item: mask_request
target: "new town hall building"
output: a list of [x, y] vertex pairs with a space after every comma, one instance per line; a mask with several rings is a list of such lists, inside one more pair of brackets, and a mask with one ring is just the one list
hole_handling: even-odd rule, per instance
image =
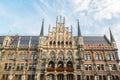
[[20, 35], [10, 36], [11, 35], [4, 36], [0, 35], [0, 80], [120, 80], [119, 62], [118, 53], [118, 49], [116, 45], [116, 42], [112, 34], [111, 29], [110, 31], [110, 41], [105, 35], [103, 36], [82, 36], [80, 29], [79, 20], [77, 22], [77, 30], [78, 35], [77, 36], [73, 36], [73, 30], [71, 25], [71, 29], [65, 26], [65, 18], [58, 20], [58, 17], [56, 20], [56, 27], [50, 28], [49, 26], [48, 32], [48, 36], [44, 36], [44, 31], [48, 31], [44, 29], [44, 22], [43, 20], [40, 35], [36, 36], [18, 36]]

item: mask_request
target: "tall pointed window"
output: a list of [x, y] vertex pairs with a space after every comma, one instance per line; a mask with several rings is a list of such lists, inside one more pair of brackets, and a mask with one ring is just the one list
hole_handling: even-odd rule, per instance
[[73, 56], [71, 52], [69, 51], [67, 54], [67, 59], [72, 60], [73, 60]]
[[86, 53], [85, 55], [84, 53], [84, 59], [87, 60], [91, 60], [91, 56], [90, 53]]
[[64, 58], [63, 52], [61, 50], [58, 55], [61, 60], [65, 59]]
[[37, 58], [37, 54], [31, 54], [30, 59], [32, 60], [36, 60]]
[[103, 58], [101, 53], [96, 53], [96, 60], [102, 60]]
[[113, 54], [112, 53], [108, 53], [110, 54], [107, 54], [107, 60], [114, 60], [115, 59]]
[[50, 54], [50, 59], [51, 59], [55, 60], [56, 56], [55, 58], [55, 53], [52, 51]]

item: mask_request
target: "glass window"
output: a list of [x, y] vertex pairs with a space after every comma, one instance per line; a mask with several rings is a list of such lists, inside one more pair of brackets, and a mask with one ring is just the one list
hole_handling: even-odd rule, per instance
[[107, 54], [107, 60], [114, 60], [115, 59], [113, 54], [112, 53], [108, 53], [110, 54]]
[[31, 54], [31, 60], [36, 60], [37, 58], [37, 54]]
[[104, 65], [102, 64], [97, 64], [97, 70], [104, 70]]
[[110, 59], [113, 60], [114, 60], [114, 56], [111, 52], [110, 54]]
[[59, 58], [63, 60], [64, 58], [64, 56], [62, 52], [60, 50], [59, 57]]
[[92, 65], [90, 64], [85, 64], [85, 70], [92, 70]]
[[50, 54], [50, 58], [53, 59], [55, 59], [55, 53], [52, 51]]
[[85, 60], [90, 60], [91, 59], [91, 55], [88, 53], [87, 52], [84, 56]]
[[97, 70], [100, 70], [100, 64], [97, 64]]
[[69, 60], [73, 60], [73, 57], [71, 52], [68, 52], [67, 57]]
[[17, 70], [20, 70], [20, 66], [22, 65], [18, 64], [17, 65]]
[[102, 60], [102, 54], [98, 53], [96, 55], [96, 60]]
[[109, 64], [109, 70], [112, 70], [112, 66], [113, 65]]
[[26, 58], [26, 54], [20, 53], [19, 56], [19, 60], [24, 60]]
[[14, 53], [8, 53], [7, 57], [7, 61], [8, 60], [14, 59]]
[[92, 70], [92, 65], [90, 63], [88, 66], [89, 70]]
[[100, 55], [96, 54], [96, 60], [99, 60], [99, 56]]
[[21, 70], [25, 69], [24, 68], [24, 64], [21, 64]]

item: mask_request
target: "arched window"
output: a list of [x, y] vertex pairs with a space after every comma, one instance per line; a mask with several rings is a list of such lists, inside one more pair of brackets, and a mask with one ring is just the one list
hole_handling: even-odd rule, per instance
[[50, 58], [55, 60], [56, 56], [55, 57], [55, 52], [53, 50], [50, 54]]
[[[85, 53], [84, 56], [85, 60], [90, 60], [91, 58], [91, 57], [90, 53]], [[96, 59], [98, 59], [98, 55], [96, 55]]]
[[67, 67], [73, 67], [73, 63], [70, 61], [67, 62]]
[[101, 53], [96, 53], [96, 60], [102, 60], [103, 58]]
[[72, 42], [70, 40], [69, 44], [72, 45]]
[[64, 63], [61, 61], [59, 61], [58, 64], [58, 68], [63, 68], [64, 67]]
[[48, 65], [49, 68], [55, 68], [55, 65], [53, 61], [50, 61]]
[[54, 40], [53, 45], [56, 45], [56, 42]]
[[62, 47], [64, 44], [63, 40], [61, 43]]
[[58, 45], [60, 45], [60, 41], [58, 41]]
[[61, 50], [60, 53], [58, 55], [61, 60], [65, 59], [64, 58], [63, 52]]
[[50, 45], [52, 45], [52, 41], [50, 41]]
[[107, 54], [107, 60], [114, 60], [115, 59], [113, 54], [112, 53], [108, 53], [110, 54]]
[[66, 41], [66, 45], [68, 45], [68, 41]]
[[69, 51], [67, 54], [67, 59], [72, 60], [73, 60], [73, 56], [71, 52]]

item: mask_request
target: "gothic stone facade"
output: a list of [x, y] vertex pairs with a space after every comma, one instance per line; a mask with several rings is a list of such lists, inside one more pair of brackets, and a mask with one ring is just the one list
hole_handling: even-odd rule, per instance
[[71, 25], [71, 29], [65, 26], [65, 18], [61, 23], [61, 18], [60, 21], [56, 20], [56, 27], [52, 27], [52, 31], [49, 26], [48, 32], [48, 36], [44, 36], [44, 20], [42, 23], [41, 31], [39, 36], [21, 36], [17, 35], [13, 36], [6, 35], [8, 36], [0, 36], [0, 76], [1, 80], [120, 80], [120, 75], [119, 68], [118, 63], [119, 65], [118, 53], [117, 49], [116, 42], [110, 30], [110, 40], [105, 36], [82, 36], [80, 30], [79, 21], [77, 22], [78, 26], [76, 27], [78, 31], [78, 36], [73, 36], [72, 27]]

